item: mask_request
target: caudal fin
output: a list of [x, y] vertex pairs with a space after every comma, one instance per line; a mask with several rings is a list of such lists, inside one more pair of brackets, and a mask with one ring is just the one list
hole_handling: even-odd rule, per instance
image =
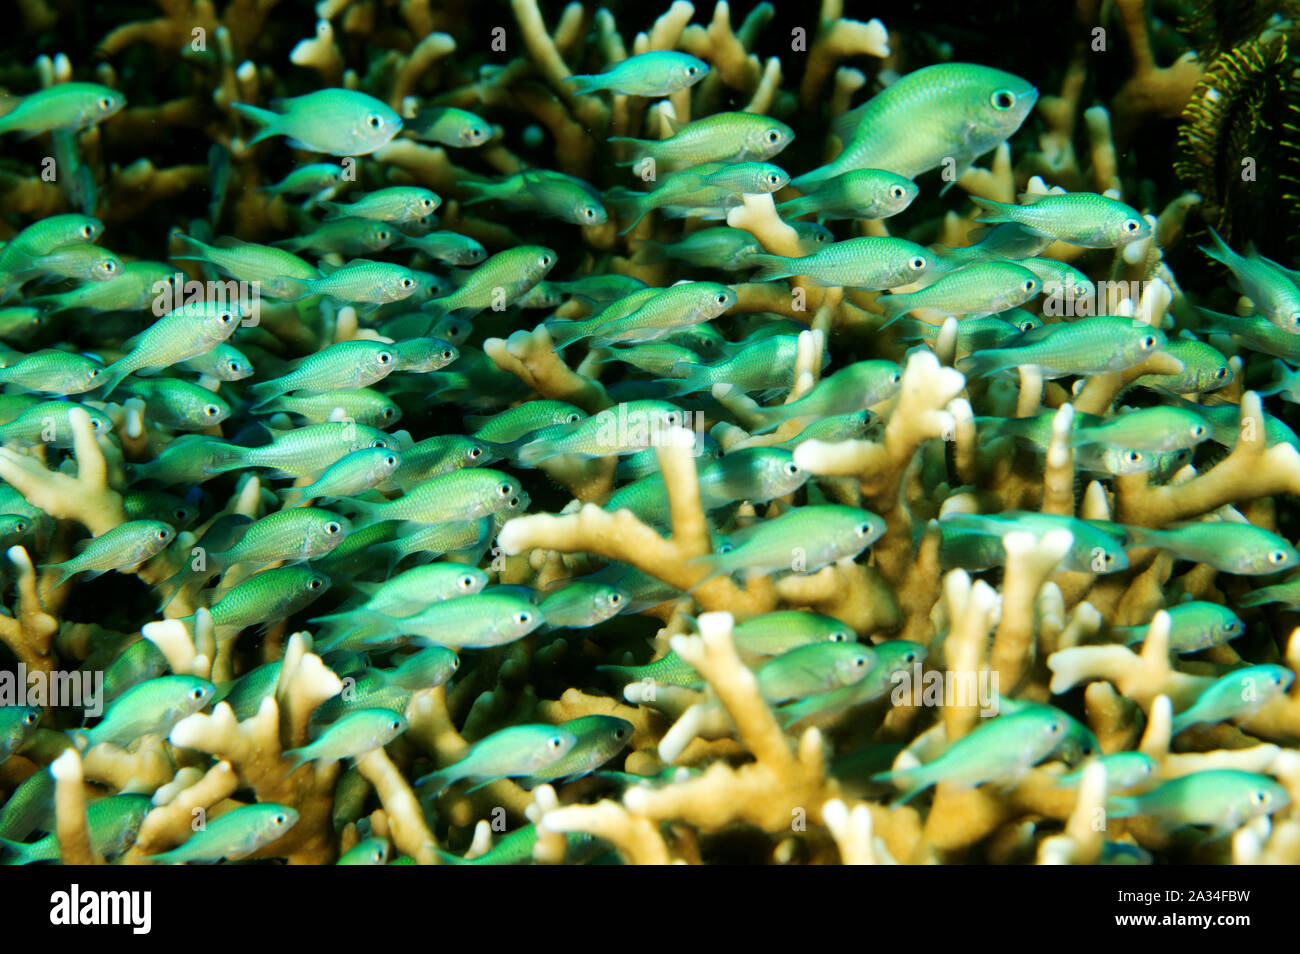
[[262, 108], [236, 102], [231, 104], [234, 109], [242, 115], [260, 124], [262, 128], [251, 138], [246, 142], [245, 146], [251, 146], [263, 140], [278, 134], [279, 114]]

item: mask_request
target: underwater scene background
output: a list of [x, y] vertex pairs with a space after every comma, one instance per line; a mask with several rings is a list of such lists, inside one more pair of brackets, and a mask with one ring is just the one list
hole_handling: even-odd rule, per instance
[[0, 73], [0, 864], [204, 863], [1293, 864], [1300, 861], [1300, 629], [1300, 437], [1300, 88], [1294, 3], [1086, 1], [1033, 4], [633, 3], [203, 0], [99, 4], [16, 0]]

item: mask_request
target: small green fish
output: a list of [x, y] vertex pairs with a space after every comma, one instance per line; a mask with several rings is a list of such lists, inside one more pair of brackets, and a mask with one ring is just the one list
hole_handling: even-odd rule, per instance
[[574, 423], [587, 416], [579, 408], [567, 402], [543, 399], [529, 401], [489, 417], [468, 418], [469, 425], [476, 428], [472, 433], [473, 438], [499, 444], [506, 444], [549, 425]]
[[1167, 374], [1151, 374], [1143, 375], [1133, 382], [1135, 386], [1163, 389], [1178, 394], [1202, 393], [1215, 391], [1232, 382], [1234, 375], [1226, 357], [1216, 349], [1208, 344], [1194, 339], [1174, 338], [1167, 342], [1164, 351], [1180, 361], [1185, 368], [1182, 372]]
[[172, 378], [137, 378], [124, 386], [130, 394], [143, 400], [148, 415], [153, 421], [171, 429], [184, 431], [199, 430], [216, 426], [230, 417], [231, 407], [217, 394], [198, 385]]
[[873, 702], [889, 694], [899, 683], [899, 673], [910, 673], [925, 660], [928, 651], [920, 644], [905, 640], [891, 640], [868, 648], [874, 657], [874, 664], [865, 676], [850, 684], [827, 692], [816, 693], [798, 701], [779, 707], [776, 714], [783, 727], [788, 730], [804, 720], [814, 718], [829, 718], [854, 707]]
[[1151, 236], [1151, 226], [1142, 215], [1130, 206], [1109, 197], [1093, 193], [1078, 192], [1062, 194], [1026, 194], [1021, 196], [1021, 205], [1002, 203], [972, 195], [972, 199], [982, 212], [974, 221], [990, 223], [1012, 223], [1041, 236], [1089, 248], [1117, 248]]
[[516, 452], [516, 459], [521, 466], [532, 466], [560, 455], [574, 455], [584, 459], [628, 454], [653, 445], [664, 438], [665, 433], [685, 420], [683, 412], [670, 403], [654, 400], [625, 402], [573, 423], [553, 425], [532, 433]]
[[1126, 526], [1130, 547], [1154, 546], [1166, 550], [1177, 558], [1207, 564], [1222, 572], [1243, 575], [1265, 575], [1300, 566], [1300, 554], [1285, 539], [1271, 532], [1247, 523], [1231, 522], [1193, 522], [1177, 524], [1162, 530]]
[[848, 625], [834, 618], [804, 611], [787, 610], [768, 613], [743, 621], [734, 627], [732, 637], [737, 648], [745, 652], [763, 656], [778, 656], [794, 649], [824, 642], [839, 643], [856, 642], [856, 634]]
[[252, 375], [254, 370], [248, 358], [228, 343], [220, 343], [212, 350], [179, 363], [181, 368], [214, 378], [220, 381], [234, 381], [241, 380]]
[[403, 659], [396, 667], [381, 671], [386, 684], [406, 689], [413, 692], [444, 685], [459, 667], [459, 660], [454, 652], [443, 647], [434, 646], [421, 650]]
[[901, 368], [893, 362], [878, 360], [864, 360], [852, 364], [821, 380], [804, 396], [790, 403], [762, 407], [755, 412], [760, 422], [754, 433], [763, 433], [774, 429], [786, 420], [810, 416], [820, 417], [857, 412], [885, 400], [897, 393], [902, 381]]
[[607, 221], [607, 214], [598, 192], [584, 180], [549, 170], [531, 169], [516, 174], [500, 182], [464, 182], [464, 188], [473, 196], [462, 204], [467, 206], [483, 201], [499, 201], [516, 210], [533, 212], [543, 216], [585, 226], [599, 225]]
[[777, 212], [783, 218], [796, 218], [803, 215], [816, 215], [818, 222], [848, 219], [862, 219], [875, 220], [888, 218], [905, 210], [919, 194], [919, 188], [907, 178], [882, 169], [857, 169], [821, 182], [814, 191], [804, 196], [777, 204]]
[[361, 841], [339, 858], [337, 865], [383, 865], [387, 863], [389, 854], [389, 844], [385, 838], [372, 837]]
[[1245, 607], [1256, 606], [1276, 602], [1286, 603], [1293, 607], [1300, 607], [1300, 579], [1293, 579], [1283, 583], [1264, 587], [1246, 593], [1237, 600], [1238, 605]]
[[659, 166], [679, 168], [714, 162], [763, 161], [780, 152], [793, 140], [794, 134], [790, 127], [772, 118], [754, 113], [734, 112], [720, 112], [678, 127], [672, 136], [663, 140], [641, 140], [624, 137], [610, 137], [608, 141], [628, 143], [631, 157], [618, 165], [632, 165], [650, 159]]
[[151, 640], [140, 638], [131, 644], [105, 668], [102, 699], [104, 705], [110, 704], [129, 689], [148, 680], [165, 675], [170, 671], [170, 666], [163, 654]]
[[[0, 249], [0, 271], [6, 272], [24, 269], [29, 262], [49, 254], [60, 247], [81, 243], [93, 243], [103, 233], [103, 223], [94, 217], [72, 213], [65, 213], [45, 217], [20, 231]], [[8, 117], [0, 117], [1, 124]]]
[[1014, 781], [1027, 770], [1053, 753], [1064, 741], [1068, 725], [1064, 715], [1044, 706], [994, 718], [952, 744], [938, 757], [918, 767], [879, 773], [872, 780], [891, 782], [906, 791], [896, 804], [904, 804], [929, 786], [942, 782], [968, 788], [996, 780]]
[[463, 758], [451, 765], [417, 779], [415, 783], [418, 787], [428, 786], [431, 794], [435, 796], [459, 780], [472, 779], [479, 782], [476, 788], [506, 777], [533, 775], [555, 764], [577, 745], [577, 737], [565, 728], [542, 724], [527, 724], [502, 729], [473, 745]]
[[43, 591], [47, 593], [59, 587], [77, 573], [87, 572], [96, 576], [111, 570], [124, 570], [141, 565], [163, 550], [175, 536], [175, 530], [168, 524], [151, 520], [138, 520], [125, 522], [92, 539], [77, 556], [63, 562], [45, 565], [43, 569], [53, 571], [51, 579], [44, 586]]
[[343, 759], [357, 757], [389, 743], [407, 728], [407, 720], [400, 713], [381, 708], [367, 708], [352, 712], [336, 721], [310, 745], [286, 751], [283, 756], [292, 763], [292, 770], [309, 761], [315, 761], [327, 765]]
[[1112, 817], [1121, 818], [1142, 815], [1150, 816], [1173, 828], [1195, 825], [1211, 826], [1218, 835], [1228, 834], [1254, 818], [1270, 815], [1287, 807], [1291, 801], [1286, 789], [1267, 776], [1235, 770], [1216, 769], [1198, 772], [1167, 781], [1152, 791], [1136, 796], [1115, 796], [1107, 800], [1106, 811]]
[[438, 317], [465, 309], [477, 313], [499, 301], [505, 306], [532, 288], [546, 276], [556, 263], [558, 255], [550, 249], [539, 246], [524, 245], [498, 253], [476, 268], [452, 294], [423, 303], [421, 309]]
[[312, 603], [330, 588], [330, 579], [326, 575], [301, 566], [285, 566], [262, 571], [231, 588], [209, 609], [213, 626], [245, 628], [263, 624], [269, 627], [278, 621], [286, 619]]
[[266, 564], [284, 561], [307, 561], [323, 555], [338, 546], [351, 530], [351, 524], [347, 519], [331, 512], [313, 507], [296, 507], [275, 512], [253, 522], [233, 546], [207, 553], [209, 565], [224, 569], [239, 563]]
[[971, 378], [1026, 365], [1037, 367], [1044, 377], [1054, 378], [1074, 374], [1097, 374], [1123, 370], [1139, 364], [1164, 347], [1166, 340], [1163, 332], [1134, 319], [1114, 316], [1096, 316], [1031, 329], [1001, 348], [980, 351], [958, 360], [957, 368]]
[[726, 553], [694, 558], [689, 563], [703, 566], [708, 571], [705, 579], [742, 570], [750, 572], [775, 572], [793, 570], [802, 573], [811, 573], [843, 558], [855, 556], [880, 538], [885, 529], [884, 520], [867, 510], [839, 505], [807, 505], [731, 534], [729, 538], [734, 547]]
[[736, 303], [737, 295], [730, 287], [713, 282], [682, 282], [665, 289], [657, 289], [647, 296], [635, 310], [623, 317], [605, 321], [604, 311], [588, 321], [546, 324], [559, 348], [588, 337], [590, 347], [605, 347], [615, 344], [631, 344], [660, 339], [685, 327], [718, 318]]
[[433, 214], [441, 204], [441, 198], [429, 189], [411, 186], [393, 186], [368, 193], [351, 203], [322, 202], [320, 206], [326, 210], [326, 220], [351, 217], [398, 224], [411, 222]]
[[629, 57], [600, 74], [567, 76], [563, 82], [573, 85], [573, 92], [578, 95], [587, 95], [600, 90], [606, 90], [625, 95], [648, 97], [662, 97], [689, 88], [704, 79], [710, 67], [698, 58], [678, 51], [656, 50]]
[[761, 254], [752, 256], [752, 262], [762, 268], [754, 277], [758, 282], [797, 276], [805, 278], [813, 285], [825, 287], [849, 287], [879, 290], [910, 284], [923, 276], [933, 263], [934, 255], [922, 246], [904, 239], [885, 237], [864, 237], [840, 241], [803, 258], [786, 258], [774, 255]]
[[419, 111], [413, 118], [405, 121], [404, 128], [414, 139], [459, 148], [475, 148], [488, 142], [492, 135], [491, 125], [479, 116], [463, 109], [448, 107], [430, 107]]
[[374, 428], [348, 421], [329, 421], [275, 434], [275, 439], [269, 444], [250, 448], [221, 442], [219, 449], [211, 452], [215, 460], [204, 466], [204, 473], [213, 474], [254, 467], [271, 468], [280, 474], [316, 479], [335, 462], [355, 450], [368, 447], [383, 447], [393, 451], [398, 449], [398, 439]]
[[102, 376], [102, 398], [107, 399], [126, 376], [146, 368], [166, 367], [208, 352], [229, 338], [239, 325], [243, 314], [239, 305], [218, 300], [193, 302], [169, 312], [128, 343], [135, 342], [129, 352], [106, 368]]
[[317, 480], [306, 486], [291, 490], [303, 500], [321, 497], [350, 497], [375, 487], [391, 476], [402, 461], [400, 453], [386, 448], [369, 447], [353, 451], [332, 464]]
[[180, 720], [204, 708], [215, 694], [215, 685], [197, 677], [172, 675], [159, 677], [137, 685], [123, 693], [108, 709], [100, 722], [91, 730], [70, 730], [69, 734], [77, 748], [84, 751], [103, 743], [126, 744], [146, 734], [167, 735]]
[[240, 860], [275, 842], [293, 828], [299, 819], [298, 812], [287, 806], [275, 803], [259, 803], [241, 807], [210, 820], [182, 845], [170, 851], [150, 856], [149, 861], [162, 864], [176, 864], [190, 862], [212, 862]]
[[300, 289], [298, 283], [316, 280], [321, 277], [319, 270], [290, 252], [276, 247], [229, 240], [221, 247], [212, 246], [186, 235], [176, 234], [172, 240], [180, 247], [182, 253], [171, 256], [177, 259], [191, 259], [207, 262], [234, 279], [256, 285], [261, 293], [273, 298], [293, 298]]
[[1034, 272], [1010, 262], [989, 262], [971, 265], [947, 275], [928, 287], [912, 293], [883, 296], [877, 300], [887, 319], [886, 326], [908, 311], [919, 308], [933, 309], [947, 314], [974, 317], [993, 315], [1024, 303], [1037, 295], [1042, 289], [1042, 284]]
[[698, 230], [671, 244], [645, 240], [640, 246], [642, 260], [651, 263], [671, 259], [686, 262], [694, 267], [736, 270], [752, 267], [754, 255], [763, 253], [763, 247], [751, 233], [740, 229], [724, 226]]
[[451, 265], [464, 266], [474, 265], [484, 261], [488, 255], [481, 244], [472, 238], [449, 231], [436, 231], [423, 236], [399, 235], [400, 247], [416, 249], [428, 256]]
[[1100, 443], [1154, 453], [1193, 448], [1209, 437], [1209, 428], [1198, 415], [1187, 409], [1167, 406], [1138, 409], [1121, 413], [1098, 424], [1074, 428], [1070, 439], [1075, 446]]
[[788, 650], [764, 663], [756, 672], [760, 693], [767, 702], [774, 705], [852, 686], [866, 677], [875, 664], [875, 654], [869, 646], [842, 642], [818, 642]]
[[81, 393], [95, 389], [99, 385], [97, 380], [104, 368], [100, 362], [76, 353], [54, 350], [41, 350], [25, 356], [0, 370], [0, 383], [8, 384], [34, 391], [66, 396]]
[[368, 523], [390, 520], [415, 521], [426, 523], [473, 520], [503, 510], [519, 510], [522, 489], [518, 480], [499, 471], [485, 468], [457, 469], [432, 478], [414, 487], [397, 499], [379, 503], [357, 500], [349, 502], [364, 514]]
[[22, 748], [35, 732], [41, 718], [41, 709], [37, 707], [16, 705], [0, 706], [0, 764]]
[[402, 118], [381, 101], [363, 93], [346, 89], [333, 88], [317, 90], [307, 95], [271, 101], [272, 111], [241, 103], [232, 103], [233, 108], [262, 127], [245, 145], [250, 146], [270, 137], [284, 135], [291, 147], [338, 156], [357, 156], [372, 153], [390, 141], [402, 128]]
[[435, 337], [415, 337], [394, 342], [392, 348], [398, 363], [396, 370], [401, 372], [424, 373], [439, 370], [456, 360], [460, 354], [453, 345], [444, 339]]
[[269, 186], [260, 187], [260, 191], [266, 192], [274, 196], [291, 195], [317, 195], [330, 194], [342, 184], [342, 167], [336, 163], [312, 163], [295, 168], [279, 182]]
[[1005, 511], [998, 514], [948, 514], [938, 522], [943, 535], [941, 558], [946, 566], [958, 565], [971, 570], [984, 569], [1001, 563], [1006, 559], [1002, 539], [1006, 534], [1018, 531], [1031, 533], [1038, 541], [1051, 531], [1066, 530], [1074, 538], [1061, 563], [1063, 570], [1104, 574], [1127, 570], [1129, 562], [1119, 530], [1110, 533], [1092, 523], [1071, 516], [1024, 511]]
[[586, 581], [575, 581], [541, 599], [539, 607], [550, 627], [584, 628], [594, 626], [619, 614], [628, 604], [630, 594], [611, 585]]
[[11, 132], [22, 132], [27, 137], [54, 130], [80, 131], [100, 123], [119, 112], [126, 104], [126, 98], [120, 93], [100, 84], [80, 82], [65, 82], [48, 87], [23, 98], [17, 107], [0, 118], [0, 135]]
[[697, 688], [703, 685], [705, 680], [695, 669], [670, 650], [663, 656], [647, 664], [639, 666], [624, 666], [606, 665], [596, 666], [597, 671], [609, 673], [615, 678], [625, 683], [638, 683]]
[[[1143, 752], [1119, 752], [1097, 758], [1105, 768], [1106, 776], [1106, 788], [1110, 791], [1132, 788], [1154, 778], [1157, 768], [1155, 761]], [[1056, 787], [1077, 787], [1083, 780], [1085, 769], [1081, 769], [1061, 776], [1056, 779]]]
[[[465, 858], [440, 850], [437, 853], [441, 863], [447, 865], [473, 865], [486, 866], [531, 864], [537, 837], [536, 826], [529, 824], [500, 837], [488, 852], [471, 859]], [[594, 859], [607, 850], [605, 843], [587, 833], [565, 833], [566, 852], [565, 858], [568, 863], [577, 864]]]
[[577, 741], [565, 756], [529, 776], [525, 784], [530, 787], [545, 781], [574, 781], [595, 771], [613, 758], [629, 744], [634, 731], [633, 724], [621, 718], [607, 715], [590, 715], [566, 721], [560, 727], [574, 735]]
[[95, 408], [67, 401], [46, 401], [29, 407], [12, 420], [0, 427], [0, 442], [12, 442], [31, 445], [42, 444], [58, 448], [67, 448], [73, 446], [73, 436], [69, 416], [72, 409], [80, 409], [89, 416], [92, 429], [96, 435], [108, 434], [112, 428], [112, 421], [107, 415]]
[[1206, 689], [1189, 708], [1174, 717], [1170, 733], [1175, 735], [1194, 725], [1251, 717], [1264, 705], [1287, 691], [1294, 680], [1294, 673], [1280, 665], [1267, 664], [1246, 667], [1227, 673]]
[[252, 385], [248, 392], [255, 400], [252, 406], [259, 407], [287, 392], [300, 390], [323, 391], [362, 388], [382, 380], [397, 368], [397, 359], [391, 346], [370, 340], [353, 340], [336, 343], [295, 363], [291, 372], [280, 377]]
[[461, 468], [479, 466], [489, 463], [496, 457], [486, 442], [461, 435], [452, 434], [431, 437], [402, 449], [400, 465], [390, 480], [380, 486], [381, 490], [399, 489], [406, 490], [421, 482]]
[[360, 256], [385, 249], [395, 242], [399, 234], [392, 225], [367, 219], [345, 218], [324, 222], [307, 234], [276, 241], [274, 246], [294, 252], [309, 250], [324, 254], [333, 253], [345, 256]]
[[[134, 843], [140, 826], [151, 807], [151, 799], [145, 794], [119, 794], [100, 799], [88, 805], [86, 811], [86, 828], [92, 850], [110, 859], [124, 852]], [[3, 863], [21, 865], [44, 861], [57, 861], [61, 859], [61, 850], [57, 834], [53, 833], [35, 842], [26, 844], [0, 839], [0, 845], [14, 856]]]
[[[1227, 643], [1245, 633], [1245, 625], [1232, 610], [1219, 604], [1201, 601], [1190, 601], [1166, 608], [1171, 624], [1169, 639], [1170, 651], [1180, 654], [1189, 653]], [[1112, 632], [1126, 644], [1144, 642], [1150, 624], [1138, 625], [1112, 628]], [[1256, 605], [1241, 599], [1240, 605]]]
[[418, 637], [414, 642], [422, 647], [437, 646], [453, 649], [486, 648], [508, 644], [522, 638], [546, 623], [543, 613], [528, 600], [510, 593], [500, 593], [490, 590], [433, 604], [418, 613], [398, 619], [368, 612], [358, 615], [360, 624], [375, 624], [363, 644], [368, 647], [399, 644], [412, 641], [394, 637]]
[[1233, 273], [1243, 292], [1254, 304], [1256, 310], [1278, 328], [1291, 334], [1300, 334], [1300, 290], [1288, 271], [1277, 264], [1254, 253], [1244, 257], [1232, 251], [1212, 228], [1211, 235], [1214, 242], [1214, 248], [1201, 248], [1209, 257], [1225, 265]]
[[296, 280], [287, 284], [292, 291], [289, 297], [299, 300], [324, 295], [338, 302], [380, 305], [402, 300], [415, 294], [420, 285], [420, 276], [410, 269], [390, 263], [356, 259], [321, 278], [306, 280]]
[[108, 282], [120, 276], [124, 266], [122, 260], [112, 252], [94, 245], [82, 243], [62, 246], [38, 258], [31, 259], [26, 268], [13, 273], [15, 278], [21, 280], [39, 275], [49, 278], [68, 278], [97, 283]]

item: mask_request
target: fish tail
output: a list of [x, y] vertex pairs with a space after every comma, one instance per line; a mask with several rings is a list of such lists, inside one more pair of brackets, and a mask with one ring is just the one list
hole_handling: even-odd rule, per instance
[[630, 145], [631, 158], [615, 163], [620, 166], [633, 165], [647, 158], [654, 158], [656, 142], [628, 137], [609, 137], [607, 141], [613, 143], [626, 143]]
[[835, 177], [848, 170], [840, 169], [837, 164], [838, 160], [814, 169], [809, 172], [790, 180], [789, 185], [805, 193], [811, 192], [827, 180]]
[[813, 211], [813, 203], [810, 197], [805, 196], [777, 204], [776, 209], [778, 215], [783, 219], [793, 219]]
[[577, 74], [565, 78], [563, 82], [573, 86], [571, 91], [576, 95], [586, 95], [594, 92], [602, 88], [598, 76], [583, 74]]
[[280, 390], [280, 384], [276, 379], [252, 384], [247, 390], [252, 401], [249, 405], [250, 409], [258, 408], [281, 396], [284, 392]]
[[103, 381], [99, 386], [101, 399], [106, 401], [125, 378], [136, 369], [126, 362], [126, 356], [105, 368], [102, 373]]
[[621, 219], [634, 214], [633, 220], [618, 234], [626, 234], [634, 228], [645, 215], [647, 211], [642, 200], [644, 194], [622, 187], [613, 187], [605, 192], [602, 197], [603, 202], [608, 205], [615, 216]]
[[537, 440], [524, 445], [518, 449], [515, 459], [520, 466], [532, 467], [539, 463], [548, 459], [556, 454], [553, 443], [545, 440]]
[[1238, 264], [1242, 257], [1236, 253], [1224, 242], [1215, 229], [1212, 226], [1209, 230], [1213, 244], [1212, 248], [1201, 246], [1201, 251], [1211, 258], [1232, 269]]
[[191, 236], [176, 232], [173, 239], [181, 248], [184, 254], [177, 254], [169, 257], [177, 259], [193, 259], [209, 261], [209, 252], [211, 247]]
[[1139, 813], [1139, 806], [1137, 798], [1133, 796], [1112, 796], [1106, 800], [1106, 812], [1109, 816], [1119, 818], [1130, 817]]
[[542, 323], [555, 344], [554, 351], [560, 351], [564, 348], [588, 336], [588, 332], [583, 330], [582, 322], [576, 320], [560, 319], [550, 319]]
[[244, 144], [250, 146], [278, 134], [279, 114], [262, 108], [236, 102], [231, 104], [234, 109], [242, 115], [258, 123], [262, 126], [254, 136]]
[[0, 856], [7, 852], [10, 856], [3, 859], [0, 863], [4, 865], [23, 865], [32, 863], [35, 859], [31, 857], [31, 846], [4, 838], [0, 838]]
[[913, 302], [914, 298], [912, 294], [893, 294], [880, 296], [875, 303], [881, 307], [887, 320], [881, 327], [882, 329], [891, 325], [914, 307]]
[[415, 781], [415, 787], [420, 788], [428, 787], [428, 796], [436, 796], [444, 790], [455, 781], [455, 775], [448, 769], [442, 769], [421, 777]]
[[764, 253], [750, 255], [749, 264], [760, 266], [760, 270], [756, 273], [751, 280], [756, 281], [766, 281], [786, 278], [794, 275], [787, 263], [787, 259], [781, 256]]
[[1274, 587], [1265, 587], [1248, 592], [1239, 597], [1237, 601], [1239, 606], [1248, 607], [1262, 605], [1275, 600], [1273, 593]]
[[56, 577], [42, 587], [42, 594], [47, 594], [56, 590], [60, 587], [78, 571], [68, 566], [69, 560], [62, 563], [44, 565], [41, 569], [58, 571]]
[[957, 369], [970, 378], [984, 376], [1011, 366], [1004, 355], [997, 351], [981, 351], [966, 356], [957, 362]]
[[1004, 223], [1017, 221], [1014, 210], [1018, 207], [1014, 205], [972, 195], [969, 199], [980, 209], [981, 214], [976, 216], [973, 221], [984, 223]]

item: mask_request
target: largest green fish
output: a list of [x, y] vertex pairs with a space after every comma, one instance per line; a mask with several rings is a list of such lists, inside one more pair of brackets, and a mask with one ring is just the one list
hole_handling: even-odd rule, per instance
[[905, 75], [864, 104], [841, 115], [834, 123], [835, 132], [846, 145], [836, 160], [793, 180], [792, 185], [806, 193], [826, 180], [857, 169], [882, 169], [911, 179], [948, 161], [952, 162], [950, 184], [980, 156], [999, 145], [1017, 131], [1037, 101], [1037, 88], [1017, 76], [990, 67], [965, 63], [950, 63], [928, 66]]

